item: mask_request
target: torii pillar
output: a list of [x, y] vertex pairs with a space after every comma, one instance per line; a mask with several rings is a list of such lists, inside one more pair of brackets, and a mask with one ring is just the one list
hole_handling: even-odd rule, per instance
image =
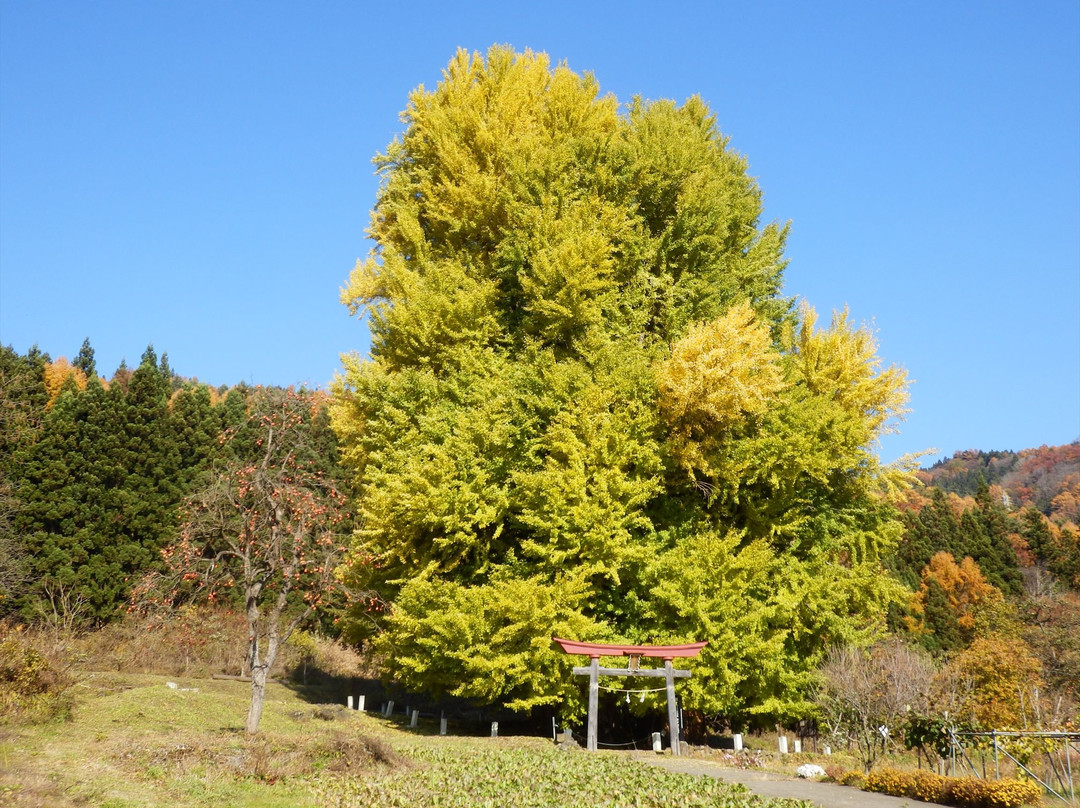
[[[654, 646], [618, 645], [580, 642], [552, 637], [553, 641], [558, 644], [565, 653], [590, 656], [590, 666], [573, 668], [574, 675], [589, 675], [589, 690], [587, 740], [587, 751], [597, 751], [598, 679], [600, 675], [617, 676], [663, 677], [666, 681], [666, 689], [670, 744], [673, 756], [680, 755], [679, 731], [674, 686], [674, 678], [688, 678], [692, 675], [687, 670], [673, 669], [672, 658], [695, 658], [707, 642], [668, 646]], [[600, 656], [630, 656], [629, 668], [599, 668]], [[640, 657], [659, 658], [664, 661], [664, 669], [638, 669]]]

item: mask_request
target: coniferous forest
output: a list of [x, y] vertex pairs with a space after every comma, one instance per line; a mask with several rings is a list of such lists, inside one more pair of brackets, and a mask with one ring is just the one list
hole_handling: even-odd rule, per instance
[[[253, 695], [248, 731], [258, 728], [263, 691], [283, 643], [305, 628], [361, 650], [390, 685], [415, 694], [579, 722], [584, 707], [572, 660], [551, 647], [550, 637], [629, 643], [710, 642], [681, 692], [691, 734], [801, 724], [853, 740], [864, 727], [892, 726], [916, 748], [937, 749], [928, 728], [941, 718], [986, 729], [1061, 727], [1080, 719], [1080, 445], [958, 454], [924, 469], [880, 462], [873, 447], [906, 411], [906, 374], [880, 363], [873, 335], [842, 311], [822, 325], [813, 309], [781, 295], [787, 226], [761, 222], [761, 192], [702, 100], [616, 103], [595, 82], [539, 55], [494, 48], [486, 56], [458, 53], [436, 89], [411, 94], [403, 132], [375, 162], [382, 180], [370, 231], [376, 247], [354, 270], [342, 298], [352, 313], [366, 313], [372, 336], [371, 357], [350, 356], [332, 393], [251, 386], [208, 387], [148, 346], [136, 366], [102, 372], [89, 339], [70, 358], [0, 347], [0, 615], [6, 628], [52, 621], [89, 633], [132, 621], [166, 623], [191, 605], [243, 614]], [[858, 678], [908, 693], [899, 705], [867, 707], [850, 701]], [[644, 696], [628, 710], [655, 711], [657, 700]], [[868, 741], [867, 768], [881, 744]]]
[[[3, 612], [29, 619], [52, 597], [80, 604], [80, 613], [93, 625], [103, 625], [125, 614], [139, 576], [163, 566], [162, 550], [179, 539], [183, 502], [231, 461], [248, 459], [258, 451], [251, 418], [265, 390], [244, 385], [216, 388], [173, 374], [166, 357], [148, 346], [134, 370], [123, 364], [110, 375], [99, 375], [89, 339], [84, 342], [74, 361], [41, 353], [36, 348], [21, 356], [9, 348], [0, 349], [0, 416], [2, 420], [0, 487], [2, 492]], [[331, 474], [337, 469], [336, 443], [329, 428], [325, 394], [301, 391], [311, 410], [305, 426], [319, 455], [319, 464]]]
[[[243, 436], [261, 389], [242, 385], [217, 389], [173, 373], [166, 356], [147, 348], [136, 368], [122, 366], [103, 378], [96, 367], [89, 339], [71, 361], [32, 349], [22, 356], [10, 348], [0, 349], [0, 397], [2, 522], [0, 526], [0, 609], [8, 620], [30, 623], [50, 609], [77, 608], [82, 626], [89, 631], [127, 616], [136, 584], [147, 573], [165, 570], [162, 550], [178, 543], [186, 501], [227, 462], [257, 453], [256, 438]], [[895, 506], [903, 534], [884, 563], [902, 589], [889, 605], [883, 632], [925, 649], [932, 659], [971, 666], [983, 654], [1029, 667], [1022, 674], [1037, 683], [1061, 718], [1075, 717], [1080, 694], [1080, 550], [1076, 525], [1080, 486], [1080, 446], [1074, 444], [1012, 452], [962, 451], [917, 473], [921, 481]], [[326, 393], [300, 392], [310, 404], [309, 430], [322, 468], [330, 477], [345, 481], [336, 439], [330, 428]], [[1021, 722], [1019, 695], [1009, 704], [980, 707], [1010, 725]], [[385, 605], [365, 589], [366, 627], [379, 626], [377, 611]], [[342, 628], [324, 616], [322, 623], [334, 634]]]

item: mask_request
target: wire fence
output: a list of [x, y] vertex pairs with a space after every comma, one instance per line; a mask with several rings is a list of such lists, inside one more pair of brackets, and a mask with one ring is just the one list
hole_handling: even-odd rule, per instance
[[[1065, 802], [1077, 803], [1077, 786], [1075, 779], [1080, 773], [1080, 732], [965, 731], [961, 732], [950, 729], [950, 763], [953, 771], [967, 768], [976, 778], [1001, 778], [1003, 769], [1014, 768], [1035, 780], [1050, 794]], [[987, 769], [986, 753], [992, 754], [992, 772]], [[981, 765], [976, 767], [973, 757], [977, 754]]]

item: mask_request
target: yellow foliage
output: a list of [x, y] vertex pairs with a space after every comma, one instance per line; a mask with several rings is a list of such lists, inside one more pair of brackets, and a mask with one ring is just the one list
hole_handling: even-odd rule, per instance
[[940, 776], [928, 771], [905, 772], [893, 769], [882, 769], [867, 775], [864, 790], [963, 808], [1019, 808], [1024, 805], [1037, 804], [1042, 796], [1041, 790], [1035, 783], [1013, 779], [991, 780], [972, 778], [956, 778]]
[[831, 397], [846, 410], [861, 415], [872, 439], [896, 430], [891, 419], [899, 419], [907, 412], [906, 405], [908, 400], [906, 371], [894, 365], [882, 370], [875, 337], [867, 327], [852, 327], [847, 309], [834, 314], [830, 328], [826, 330], [816, 330], [817, 315], [813, 307], [803, 304], [801, 314], [801, 323], [797, 329], [789, 327], [784, 337], [785, 350], [795, 358], [794, 369], [796, 380], [806, 386], [813, 394]]
[[64, 357], [59, 357], [57, 360], [47, 365], [44, 370], [44, 381], [48, 397], [47, 408], [51, 408], [68, 378], [73, 378], [75, 384], [79, 390], [84, 390], [87, 383], [86, 377], [82, 370], [74, 366]]
[[772, 398], [785, 387], [778, 354], [772, 347], [767, 325], [759, 321], [749, 303], [740, 303], [717, 319], [691, 327], [685, 336], [673, 346], [670, 357], [657, 368], [657, 383], [662, 416], [672, 430], [673, 442], [680, 446], [684, 464], [689, 468], [709, 468], [696, 442], [705, 441], [744, 420], [760, 416], [769, 408]]
[[1002, 729], [1021, 728], [1026, 725], [1035, 698], [1035, 691], [1043, 686], [1040, 662], [1023, 638], [990, 635], [977, 638], [949, 664], [966, 687], [962, 697], [964, 710], [975, 723], [987, 728]]

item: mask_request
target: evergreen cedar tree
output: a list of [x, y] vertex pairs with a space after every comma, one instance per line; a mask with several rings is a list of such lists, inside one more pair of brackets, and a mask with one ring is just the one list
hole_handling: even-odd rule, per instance
[[14, 523], [30, 559], [31, 577], [38, 585], [22, 593], [17, 605], [31, 615], [42, 584], [62, 588], [86, 610], [84, 616], [103, 623], [117, 614], [130, 596], [130, 578], [159, 563], [159, 550], [172, 538], [177, 527], [177, 509], [185, 485], [198, 466], [198, 454], [208, 450], [186, 444], [181, 413], [170, 409], [171, 373], [149, 347], [135, 371], [119, 371], [107, 388], [95, 373], [90, 345], [86, 343], [73, 370], [49, 396], [37, 437], [18, 449], [20, 507]]
[[[233, 463], [260, 457], [259, 441], [266, 401], [286, 394], [280, 389], [241, 386], [217, 390], [173, 375], [166, 358], [148, 348], [134, 372], [123, 366], [108, 381], [97, 376], [93, 349], [86, 340], [73, 364], [31, 350], [25, 357], [0, 347], [0, 612], [31, 619], [40, 613], [48, 592], [64, 594], [66, 603], [80, 612], [75, 617], [98, 625], [125, 614], [134, 586], [146, 572], [167, 570], [161, 551], [176, 543], [183, 521], [182, 505], [188, 497], [212, 488]], [[341, 472], [325, 406], [326, 394], [295, 393], [307, 415], [298, 427], [314, 452], [313, 462], [320, 474], [337, 479]]]
[[[579, 685], [569, 672], [575, 660], [552, 649], [550, 636], [631, 643], [709, 641], [681, 695], [686, 708], [741, 723], [809, 716], [812, 675], [829, 645], [863, 639], [899, 597], [900, 587], [882, 568], [882, 557], [893, 552], [903, 525], [888, 499], [907, 484], [906, 470], [880, 466], [874, 443], [905, 410], [906, 373], [879, 363], [873, 336], [840, 312], [827, 328], [781, 293], [786, 225], [761, 223], [762, 194], [703, 101], [632, 101], [623, 108], [593, 80], [537, 54], [495, 47], [484, 56], [458, 51], [434, 91], [419, 87], [409, 97], [404, 133], [375, 159], [382, 180], [369, 231], [377, 246], [353, 271], [342, 297], [353, 313], [366, 312], [372, 335], [370, 360], [346, 355], [332, 406], [333, 423], [358, 486], [358, 528], [347, 561], [348, 582], [392, 604], [375, 644], [404, 688], [504, 704], [517, 710], [556, 706], [568, 718], [581, 711]], [[355, 614], [356, 633], [371, 622]]]

